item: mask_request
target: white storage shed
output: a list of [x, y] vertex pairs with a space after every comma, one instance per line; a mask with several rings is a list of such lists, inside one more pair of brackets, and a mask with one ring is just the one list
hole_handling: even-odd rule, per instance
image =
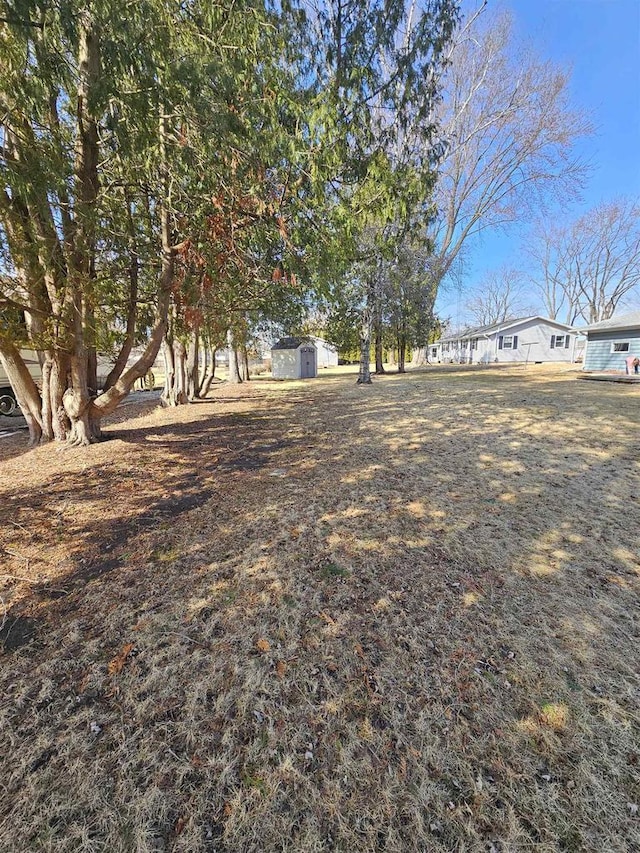
[[315, 378], [317, 374], [317, 353], [314, 342], [307, 338], [287, 337], [279, 340], [271, 349], [272, 374], [274, 379], [296, 379]]

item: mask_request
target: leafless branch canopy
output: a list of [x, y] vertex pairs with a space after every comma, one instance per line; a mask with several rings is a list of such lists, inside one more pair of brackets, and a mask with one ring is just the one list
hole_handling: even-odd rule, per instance
[[569, 104], [568, 87], [569, 73], [550, 62], [541, 61], [528, 49], [515, 47], [511, 17], [505, 13], [489, 18], [488, 13], [472, 16], [471, 25], [460, 29], [453, 48], [439, 116], [447, 146], [436, 191], [438, 215], [430, 230], [443, 277], [470, 238], [486, 229], [494, 229], [536, 215], [548, 201], [574, 197], [585, 174], [585, 167], [572, 152], [575, 141], [591, 131], [589, 120]]
[[592, 323], [610, 318], [621, 303], [640, 290], [640, 207], [636, 201], [619, 199], [597, 206], [567, 225], [539, 224], [531, 241], [530, 253], [537, 266], [536, 282], [550, 317], [561, 317], [571, 324], [579, 319]]
[[520, 316], [532, 315], [536, 313], [535, 308], [527, 300], [526, 284], [521, 273], [513, 269], [505, 267], [497, 271], [490, 273], [481, 284], [475, 296], [467, 303], [466, 307], [470, 314], [478, 325], [488, 325], [502, 322]]

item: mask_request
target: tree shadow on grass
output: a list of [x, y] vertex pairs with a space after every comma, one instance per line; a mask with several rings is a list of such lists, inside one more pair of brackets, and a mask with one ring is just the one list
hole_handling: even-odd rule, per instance
[[[637, 546], [637, 508], [630, 508], [631, 525], [606, 528], [597, 507], [617, 518], [628, 476], [624, 441], [602, 449], [590, 429], [565, 418], [562, 398], [549, 407], [545, 389], [500, 398], [467, 388], [435, 395], [429, 407], [421, 384], [409, 392], [401, 382], [388, 398], [354, 392], [295, 394], [299, 405], [279, 414], [262, 412], [118, 432], [112, 446], [132, 449], [146, 475], [161, 466], [162, 492], [119, 468], [123, 506], [108, 507], [121, 493], [114, 489], [102, 496], [101, 511], [128, 525], [120, 555], [144, 540], [146, 519], [159, 509], [153, 557], [114, 573], [90, 549], [106, 540], [113, 519], [88, 522], [70, 573], [83, 585], [60, 601], [43, 600], [42, 614], [55, 641], [34, 664], [34, 690], [44, 709], [19, 720], [23, 747], [33, 767], [59, 743], [65, 760], [51, 759], [65, 806], [81, 811], [80, 825], [108, 826], [86, 791], [102, 790], [112, 812], [126, 801], [130, 823], [160, 838], [165, 849], [212, 850], [207, 840], [216, 835], [215, 849], [263, 851], [312, 849], [373, 850], [423, 847], [434, 850], [506, 848], [627, 851], [635, 824], [626, 807], [637, 775], [633, 720], [634, 636], [629, 615], [637, 602], [621, 549]], [[27, 793], [19, 808], [31, 828], [42, 820], [37, 797], [50, 778], [39, 770], [19, 781]], [[170, 512], [184, 496], [210, 512]], [[73, 740], [96, 719], [103, 728], [94, 739]], [[175, 846], [177, 816], [189, 813], [189, 822]], [[85, 590], [86, 555], [99, 570]], [[13, 659], [31, 677], [29, 649]], [[270, 467], [288, 469], [287, 477], [261, 478]], [[119, 650], [137, 646], [120, 671]], [[38, 731], [37, 753], [24, 731]], [[52, 827], [57, 842], [70, 824]], [[187, 540], [195, 551], [174, 553]], [[150, 815], [147, 794], [156, 798]]]
[[[206, 503], [225, 478], [253, 473], [272, 465], [276, 455], [295, 446], [300, 440], [283, 436], [282, 414], [266, 417], [264, 413], [248, 413], [207, 416], [167, 425], [109, 429], [105, 434], [105, 441], [114, 447], [115, 461], [95, 464], [87, 471], [58, 474], [36, 488], [21, 492], [19, 501], [6, 505], [5, 524], [36, 531], [30, 544], [45, 552], [49, 544], [66, 543], [70, 550], [71, 568], [54, 582], [32, 583], [30, 592], [40, 607], [49, 600], [66, 599], [70, 608], [73, 598], [85, 585], [127, 565], [130, 541], [141, 534], [179, 521], [181, 516]], [[37, 620], [22, 611], [29, 602], [21, 601], [7, 612], [0, 639], [5, 651], [13, 651], [34, 639]], [[119, 443], [124, 446], [121, 456], [129, 460], [131, 447], [145, 474], [133, 467], [121, 468], [117, 463], [119, 455], [115, 447]], [[34, 569], [46, 569], [46, 562], [40, 565], [37, 557], [31, 561]]]

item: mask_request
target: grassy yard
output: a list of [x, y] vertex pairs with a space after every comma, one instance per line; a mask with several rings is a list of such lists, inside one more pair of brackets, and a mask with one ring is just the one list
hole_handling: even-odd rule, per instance
[[307, 383], [254, 382], [237, 388], [215, 385], [210, 400], [175, 411], [152, 409], [150, 402], [124, 408], [106, 430], [108, 441], [84, 451], [44, 447], [27, 453], [12, 437], [0, 445], [1, 638], [0, 671], [0, 850], [115, 853], [449, 851], [626, 853], [640, 849], [640, 388], [578, 381], [568, 368], [438, 368], [378, 378], [372, 387], [355, 387], [354, 376], [339, 370]]

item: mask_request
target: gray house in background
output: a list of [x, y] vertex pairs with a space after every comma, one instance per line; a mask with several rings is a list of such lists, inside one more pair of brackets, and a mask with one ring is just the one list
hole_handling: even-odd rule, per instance
[[551, 319], [538, 316], [513, 319], [485, 326], [466, 328], [457, 334], [444, 337], [429, 346], [430, 361], [449, 363], [478, 363], [483, 364], [513, 362], [573, 362], [576, 356], [576, 331], [570, 326]]
[[627, 359], [632, 359], [640, 356], [640, 311], [635, 311], [588, 326], [580, 331], [587, 336], [586, 350], [583, 367], [585, 371], [614, 371], [627, 372]]

